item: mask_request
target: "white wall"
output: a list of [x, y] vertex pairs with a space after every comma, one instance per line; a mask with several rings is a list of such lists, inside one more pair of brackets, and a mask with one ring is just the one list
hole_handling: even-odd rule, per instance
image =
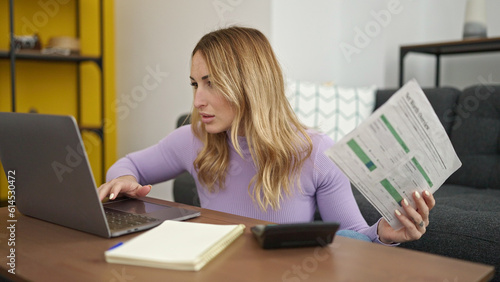
[[[178, 116], [189, 111], [192, 103], [192, 93], [188, 81], [191, 50], [204, 33], [234, 23], [255, 27], [264, 32], [270, 39], [287, 76], [298, 79], [321, 82], [330, 81], [342, 85], [358, 86], [374, 84], [381, 88], [397, 87], [399, 67], [399, 46], [461, 39], [466, 0], [316, 0], [312, 1], [296, 0], [147, 0], [143, 1], [121, 0], [115, 2], [116, 12], [116, 32], [118, 143], [118, 156], [152, 145], [174, 129]], [[442, 85], [450, 85], [460, 88], [479, 82], [482, 78], [500, 83], [500, 53], [464, 55], [442, 58]], [[406, 57], [405, 80], [415, 77], [423, 87], [434, 85], [434, 58], [425, 55], [411, 54]], [[500, 0], [487, 0], [489, 37], [500, 37]], [[171, 199], [171, 183], [154, 186], [152, 196]], [[348, 45], [357, 48], [355, 53], [345, 52]], [[157, 72], [157, 80], [151, 76], [151, 72]]]
[[285, 75], [294, 78], [311, 81], [328, 81], [333, 80], [338, 72], [339, 53], [334, 50], [334, 46], [338, 45], [340, 30], [340, 1], [324, 0], [307, 1], [299, 0], [274, 0], [272, 3], [272, 36], [271, 41], [277, 56], [283, 68]]
[[[189, 85], [190, 54], [196, 43], [205, 33], [230, 24], [239, 24], [257, 28], [270, 38], [270, 2], [266, 0], [145, 0], [139, 1], [121, 0], [115, 2], [116, 12], [116, 64], [118, 133], [117, 138], [118, 157], [154, 144], [174, 129], [179, 116], [190, 111], [192, 100], [192, 91]], [[154, 186], [151, 196], [172, 200], [171, 182]]]
[[[320, 82], [331, 81], [341, 85], [376, 85], [383, 88], [397, 87], [399, 74], [399, 46], [457, 40], [461, 40], [465, 10], [465, 0], [422, 0], [418, 1], [406, 0], [318, 0], [312, 1], [288, 0], [273, 0], [272, 29], [274, 46], [289, 76], [293, 78]], [[500, 53], [491, 53], [442, 57], [441, 84], [461, 88], [474, 83], [479, 83], [478, 76], [492, 77], [494, 81], [500, 82]], [[429, 55], [409, 54], [405, 62], [405, 80], [415, 77], [424, 86], [433, 86], [435, 59]], [[488, 37], [500, 37], [500, 18], [497, 14], [500, 9], [500, 0], [487, 0], [488, 18]]]

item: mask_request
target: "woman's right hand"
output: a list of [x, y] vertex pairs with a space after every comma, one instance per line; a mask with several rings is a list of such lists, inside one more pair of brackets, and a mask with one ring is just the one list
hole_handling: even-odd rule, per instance
[[144, 186], [138, 183], [135, 177], [130, 175], [121, 176], [101, 185], [98, 190], [99, 197], [101, 201], [108, 195], [110, 200], [116, 199], [120, 194], [125, 195], [132, 198], [143, 197], [147, 195], [150, 191], [152, 187], [151, 185], [146, 185]]

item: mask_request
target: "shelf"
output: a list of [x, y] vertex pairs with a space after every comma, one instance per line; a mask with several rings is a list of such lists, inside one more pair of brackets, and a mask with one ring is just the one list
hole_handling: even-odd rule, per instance
[[[15, 69], [20, 62], [33, 62], [40, 65], [40, 69], [52, 70], [53, 65], [57, 66], [67, 64], [72, 64], [68, 78], [74, 73], [76, 78], [67, 86], [74, 85], [76, 109], [75, 119], [82, 123], [82, 111], [87, 107], [92, 107], [91, 114], [95, 116], [98, 110], [101, 121], [78, 126], [81, 132], [91, 132], [97, 134], [101, 142], [100, 159], [101, 181], [104, 181], [105, 174], [106, 155], [107, 151], [105, 137], [108, 133], [104, 125], [106, 114], [105, 94], [108, 90], [108, 83], [105, 79], [104, 62], [103, 58], [105, 50], [104, 46], [106, 30], [104, 12], [107, 5], [108, 14], [112, 12], [113, 1], [96, 0], [91, 2], [78, 0], [74, 1], [74, 7], [66, 7], [63, 12], [62, 7], [49, 7], [54, 9], [54, 15], [45, 10], [52, 18], [57, 14], [57, 18], [53, 20], [54, 26], [35, 26], [48, 35], [73, 34], [68, 30], [62, 32], [55, 25], [63, 24], [74, 25], [74, 37], [79, 38], [83, 37], [88, 48], [87, 54], [72, 54], [68, 55], [54, 54], [43, 54], [41, 50], [25, 49], [15, 49], [14, 43], [14, 23], [24, 19], [18, 17], [23, 14], [28, 15], [37, 10], [36, 1], [22, 1], [8, 0], [8, 20], [3, 21], [2, 25], [8, 24], [9, 46], [4, 45], [0, 49], [0, 61], [10, 63], [10, 91], [11, 111], [16, 113], [17, 101], [17, 87], [24, 90], [25, 83], [29, 83], [36, 78], [36, 70], [31, 69], [26, 72], [20, 72]], [[21, 76], [22, 81], [17, 79], [20, 73], [24, 75], [30, 73], [29, 82]], [[17, 11], [17, 18], [14, 12], [14, 5], [19, 5]], [[88, 68], [86, 63], [94, 64], [98, 67]], [[82, 96], [90, 92], [97, 96]], [[98, 55], [87, 55], [89, 51]], [[90, 47], [99, 47], [99, 51]], [[56, 13], [55, 8], [60, 12]], [[112, 80], [109, 84], [113, 85]]]
[[10, 54], [8, 51], [4, 50], [0, 50], [0, 59], [3, 58], [7, 58], [5, 59], [9, 58]]
[[[21, 60], [37, 60], [46, 61], [69, 62], [78, 62], [91, 61], [101, 65], [102, 59], [96, 56], [84, 56], [80, 55], [72, 54], [65, 56], [66, 55], [48, 54], [43, 54], [38, 50], [19, 50], [15, 52], [15, 58]], [[0, 50], [0, 58], [10, 58], [10, 51]]]
[[80, 130], [93, 131], [102, 131], [102, 128], [98, 126], [79, 126], [81, 125], [78, 126]]
[[458, 54], [463, 53], [483, 52], [494, 51], [500, 51], [500, 37], [495, 38], [477, 39], [472, 39], [466, 40], [437, 43], [417, 45], [411, 45], [401, 46], [401, 51], [405, 54], [409, 52], [414, 52], [431, 54], [436, 55]]
[[93, 132], [98, 135], [101, 139], [102, 141], [104, 133], [104, 132], [103, 128], [96, 126], [78, 126], [80, 131], [88, 131]]

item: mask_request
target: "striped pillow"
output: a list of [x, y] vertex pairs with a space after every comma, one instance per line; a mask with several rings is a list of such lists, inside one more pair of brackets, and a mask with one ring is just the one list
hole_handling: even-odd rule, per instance
[[334, 141], [338, 141], [345, 135], [351, 131], [370, 115], [374, 109], [376, 88], [375, 86], [363, 87], [346, 87], [329, 84], [314, 83], [287, 79], [286, 95], [299, 119], [303, 123], [307, 126], [324, 133], [331, 137]]

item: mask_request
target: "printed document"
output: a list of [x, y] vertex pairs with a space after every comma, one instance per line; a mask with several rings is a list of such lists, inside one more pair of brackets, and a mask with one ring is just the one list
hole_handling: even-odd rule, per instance
[[442, 185], [447, 178], [461, 166], [461, 162], [456, 154], [447, 134], [423, 91], [415, 80], [411, 80], [398, 91], [383, 105], [354, 130], [325, 152], [328, 157], [344, 172], [353, 184], [381, 214], [395, 230], [403, 227], [395, 215], [395, 209], [406, 215], [402, 206], [402, 199], [407, 199], [410, 204], [415, 207], [412, 193], [416, 191], [420, 193], [426, 190], [433, 193]]

